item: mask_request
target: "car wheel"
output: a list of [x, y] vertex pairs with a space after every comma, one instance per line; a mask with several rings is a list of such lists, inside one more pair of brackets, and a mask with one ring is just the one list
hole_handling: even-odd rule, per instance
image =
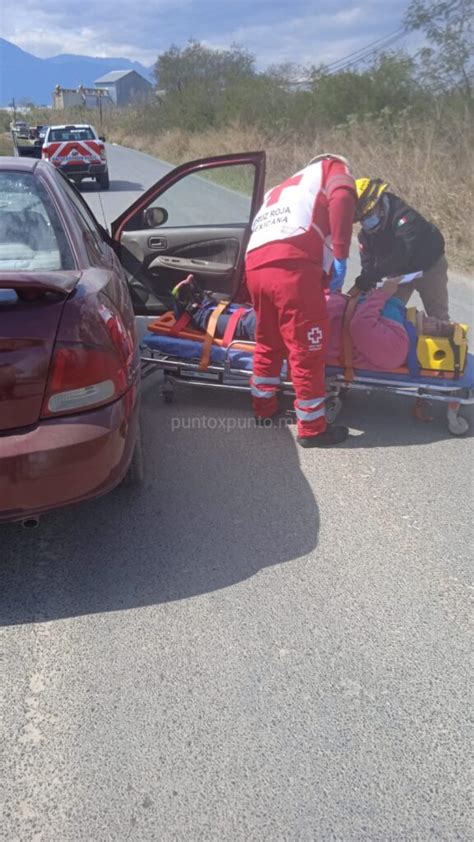
[[134, 449], [131, 461], [123, 482], [128, 487], [134, 487], [138, 486], [143, 482], [144, 476], [144, 468], [143, 459], [142, 440], [140, 426], [137, 432]]
[[109, 172], [108, 174], [108, 171], [97, 177], [97, 180], [101, 189], [105, 189], [103, 190], [109, 189], [110, 185]]

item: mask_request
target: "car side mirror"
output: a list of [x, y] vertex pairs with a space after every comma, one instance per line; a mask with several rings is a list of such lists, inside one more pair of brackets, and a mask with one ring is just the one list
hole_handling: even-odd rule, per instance
[[100, 141], [104, 142], [106, 141], [106, 137], [102, 135], [100, 135], [99, 138]]
[[142, 218], [145, 227], [154, 228], [161, 226], [168, 220], [168, 213], [165, 208], [157, 207], [150, 207], [143, 211]]

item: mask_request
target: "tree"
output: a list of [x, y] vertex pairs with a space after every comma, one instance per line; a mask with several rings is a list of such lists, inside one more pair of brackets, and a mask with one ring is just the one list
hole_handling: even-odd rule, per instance
[[403, 51], [381, 54], [375, 58], [373, 65], [363, 74], [368, 76], [372, 83], [370, 111], [377, 113], [384, 109], [388, 109], [395, 114], [404, 110], [412, 104], [419, 91], [419, 86], [415, 78], [415, 61]]
[[430, 46], [421, 49], [418, 55], [420, 60], [423, 80], [431, 87], [440, 92], [460, 91], [472, 103], [473, 93], [473, 67], [474, 47], [473, 38], [474, 0], [411, 0], [404, 19], [404, 24], [408, 32], [418, 30], [424, 33]]
[[263, 128], [270, 128], [276, 132], [285, 128], [289, 101], [292, 97], [277, 80], [266, 74], [259, 74], [254, 76], [250, 82], [244, 79], [234, 81], [225, 88], [218, 100], [217, 118], [219, 125], [227, 125], [238, 119], [243, 125], [256, 126]]
[[233, 80], [243, 78], [251, 78], [254, 74], [254, 57], [234, 43], [228, 50], [220, 50], [208, 48], [191, 38], [185, 48], [180, 48], [174, 45], [167, 51], [159, 56], [154, 67], [154, 72], [158, 87], [168, 92], [181, 91], [187, 86], [201, 82], [210, 88], [220, 89]]
[[305, 66], [290, 62], [283, 63], [270, 65], [265, 72], [265, 75], [276, 81], [279, 84], [289, 90], [308, 89], [311, 77], [311, 69]]
[[353, 70], [345, 70], [338, 73], [331, 74], [324, 71], [315, 69], [313, 73], [312, 84], [312, 92], [313, 100], [312, 111], [315, 122], [321, 125], [329, 126], [343, 123], [349, 115], [362, 115], [372, 110], [372, 103], [371, 98], [372, 84], [368, 74], [360, 74]]

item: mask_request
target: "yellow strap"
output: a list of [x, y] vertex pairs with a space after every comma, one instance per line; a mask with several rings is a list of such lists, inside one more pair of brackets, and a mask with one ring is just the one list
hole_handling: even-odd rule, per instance
[[464, 332], [461, 324], [455, 322], [453, 336], [452, 338], [455, 345], [461, 345], [462, 341], [464, 338]]
[[205, 371], [208, 369], [209, 365], [211, 349], [217, 326], [217, 322], [219, 317], [227, 307], [229, 303], [228, 301], [219, 301], [212, 312], [207, 325], [206, 333], [203, 344], [203, 348], [200, 363], [198, 369], [200, 371]]
[[342, 363], [344, 367], [344, 377], [346, 381], [352, 381], [354, 375], [352, 361], [352, 342], [350, 334], [350, 323], [354, 312], [357, 305], [360, 292], [355, 286], [349, 292], [350, 297], [345, 308], [342, 325], [342, 334], [341, 351]]

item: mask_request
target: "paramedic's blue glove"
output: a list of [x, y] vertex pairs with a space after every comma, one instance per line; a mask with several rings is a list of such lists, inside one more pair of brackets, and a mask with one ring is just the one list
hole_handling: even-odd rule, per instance
[[342, 288], [347, 270], [347, 259], [340, 259], [334, 258], [329, 288], [331, 293], [339, 292]]

